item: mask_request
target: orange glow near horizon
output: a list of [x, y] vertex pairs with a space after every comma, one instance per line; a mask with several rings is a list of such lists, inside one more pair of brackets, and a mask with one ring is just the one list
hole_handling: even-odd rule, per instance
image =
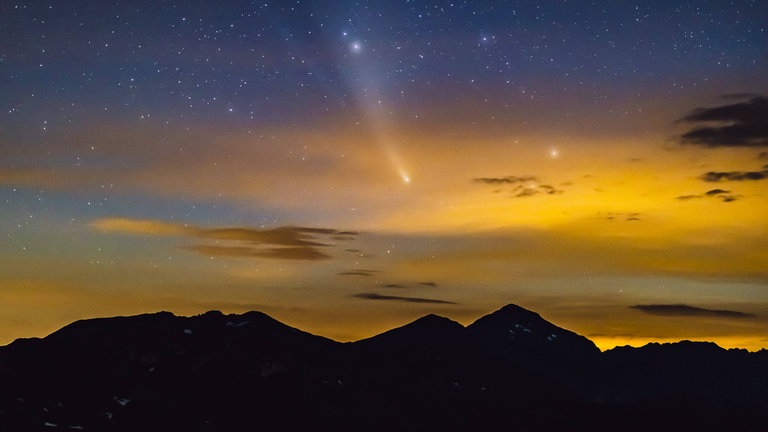
[[[198, 200], [208, 199], [209, 191], [227, 189], [235, 207], [247, 207], [250, 201], [271, 202], [318, 218], [313, 228], [336, 227], [357, 232], [346, 241], [318, 237], [318, 233], [276, 229], [280, 226], [199, 225], [183, 219], [130, 218], [120, 214], [77, 221], [77, 237], [100, 246], [89, 249], [54, 237], [51, 251], [30, 261], [24, 254], [12, 258], [16, 279], [38, 293], [37, 279], [51, 292], [35, 300], [7, 293], [4, 304], [15, 305], [4, 314], [19, 323], [5, 325], [0, 341], [39, 334], [78, 318], [155, 310], [160, 307], [181, 313], [199, 313], [211, 307], [241, 312], [250, 307], [274, 312], [329, 337], [347, 340], [369, 336], [393, 322], [431, 312], [452, 316], [454, 306], [375, 305], [367, 314], [356, 314], [360, 301], [349, 297], [356, 292], [379, 292], [387, 286], [403, 287], [394, 296], [447, 300], [459, 304], [473, 304], [473, 316], [531, 296], [521, 278], [571, 277], [575, 280], [622, 274], [639, 278], [659, 277], [723, 280], [724, 291], [733, 277], [761, 283], [768, 259], [765, 217], [768, 204], [758, 183], [727, 185], [740, 195], [733, 203], [705, 193], [721, 185], [706, 185], [698, 177], [711, 166], [740, 167], [754, 165], [754, 152], [715, 152], [706, 160], [690, 149], [667, 150], [654, 142], [559, 141], [556, 158], [548, 146], [516, 147], [503, 140], [493, 158], [471, 152], [472, 148], [496, 145], [479, 139], [462, 151], [434, 159], [437, 144], [463, 148], [460, 143], [416, 133], [405, 143], [419, 180], [414, 183], [403, 167], [397, 168], [405, 188], [394, 187], [388, 167], [373, 163], [378, 148], [351, 148], [357, 134], [346, 136], [336, 131], [334, 136], [293, 132], [291, 140], [311, 135], [313, 146], [304, 151], [303, 159], [331, 160], [340, 175], [304, 169], [303, 162], [275, 159], [272, 171], [251, 172], [250, 167], [262, 154], [239, 150], [239, 156], [213, 166], [228, 175], [209, 175], [203, 188], [197, 179], [203, 163], [213, 157], [206, 149], [189, 150], [189, 162], [171, 170], [161, 167], [121, 173], [124, 188], [152, 179], [154, 193], [163, 196], [172, 191]], [[689, 290], [683, 296], [675, 295], [679, 288], [659, 292], [637, 288], [626, 304], [647, 302], [709, 304], [716, 298]], [[757, 348], [766, 342], [756, 335], [698, 335], [680, 330], [680, 338], [709, 338], [729, 347]], [[606, 335], [593, 338], [602, 349], [663, 339], [643, 335], [641, 325], [630, 336]], [[59, 299], [74, 306], [86, 294], [94, 306], [56, 311], [48, 300]], [[262, 186], [263, 181], [301, 184], [295, 195]], [[762, 301], [758, 289], [751, 289], [740, 297], [721, 294], [728, 302]], [[37, 271], [55, 260], [67, 271]], [[230, 144], [222, 141], [220, 150], [239, 149], [239, 136]], [[558, 293], [564, 300], [576, 295], [564, 284]], [[23, 313], [36, 314], [35, 325], [23, 325]], [[112, 294], [95, 295], [105, 283], [113, 284]], [[135, 296], [133, 306], [120, 299], [120, 291]], [[692, 158], [700, 158], [689, 169], [674, 169]], [[298, 217], [285, 225], [301, 226], [310, 221]], [[79, 289], [56, 288], [62, 278]], [[213, 300], [221, 288], [232, 301]], [[370, 276], [353, 276], [358, 268], [371, 269]], [[177, 288], [194, 281], [195, 290], [184, 292]], [[589, 156], [608, 147], [599, 161]], [[549, 142], [546, 137], [528, 137], [535, 142]], [[295, 172], [291, 178], [282, 177], [286, 169]], [[333, 303], [326, 303], [330, 292], [337, 298]], [[650, 317], [637, 317], [649, 327]]]

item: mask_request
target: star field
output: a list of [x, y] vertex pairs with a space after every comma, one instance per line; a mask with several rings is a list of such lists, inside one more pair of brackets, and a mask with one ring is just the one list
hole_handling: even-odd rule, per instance
[[213, 9], [205, 3], [141, 2], [107, 5], [102, 2], [46, 3], [9, 2], [3, 9], [2, 36], [8, 43], [2, 58], [5, 114], [36, 122], [42, 132], [96, 116], [148, 120], [170, 125], [201, 118], [253, 126], [274, 121], [292, 124], [299, 115], [323, 120], [336, 113], [354, 111], [355, 96], [345, 75], [350, 55], [364, 55], [377, 65], [382, 92], [398, 111], [418, 114], [420, 101], [446, 93], [487, 107], [501, 117], [538, 97], [567, 99], [572, 104], [616, 104], [648, 94], [677, 94], [689, 87], [720, 85], [732, 74], [757, 74], [765, 53], [765, 11], [758, 2], [679, 4], [661, 6], [572, 2], [437, 2], [399, 2], [388, 5], [364, 2], [328, 3], [271, 3], [225, 2]]

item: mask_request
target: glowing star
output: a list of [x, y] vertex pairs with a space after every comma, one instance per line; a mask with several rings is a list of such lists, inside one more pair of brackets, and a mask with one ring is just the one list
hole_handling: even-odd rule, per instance
[[409, 184], [411, 182], [411, 178], [406, 174], [401, 174], [402, 179], [404, 183]]
[[555, 159], [559, 157], [560, 155], [560, 153], [558, 149], [554, 147], [552, 147], [551, 149], [550, 147], [549, 154], [550, 158]]
[[351, 51], [356, 54], [360, 53], [362, 50], [362, 45], [360, 42], [354, 41], [350, 46]]

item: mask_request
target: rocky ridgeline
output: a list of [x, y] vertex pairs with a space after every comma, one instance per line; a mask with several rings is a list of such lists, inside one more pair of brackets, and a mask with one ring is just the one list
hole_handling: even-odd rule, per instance
[[475, 430], [501, 426], [508, 430], [768, 430], [768, 351], [725, 350], [712, 343], [650, 344], [641, 348], [621, 347], [601, 353], [591, 341], [518, 306], [509, 305], [466, 326], [432, 314], [404, 326], [358, 342], [340, 343], [295, 329], [256, 311], [236, 316], [213, 312], [193, 317], [179, 317], [166, 313], [78, 321], [42, 339], [24, 339], [0, 348], [0, 431], [40, 430], [308, 430]]

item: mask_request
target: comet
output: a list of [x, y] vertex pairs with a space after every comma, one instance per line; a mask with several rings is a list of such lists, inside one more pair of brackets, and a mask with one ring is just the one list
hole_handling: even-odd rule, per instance
[[381, 68], [359, 41], [355, 41], [348, 45], [348, 53], [346, 57], [349, 61], [349, 67], [347, 71], [348, 82], [354, 90], [359, 105], [374, 135], [375, 141], [382, 152], [387, 158], [395, 174], [399, 177], [403, 184], [410, 184], [412, 179], [402, 159], [399, 149], [392, 136], [393, 128], [390, 124], [391, 111], [389, 109], [379, 76], [381, 72]]

